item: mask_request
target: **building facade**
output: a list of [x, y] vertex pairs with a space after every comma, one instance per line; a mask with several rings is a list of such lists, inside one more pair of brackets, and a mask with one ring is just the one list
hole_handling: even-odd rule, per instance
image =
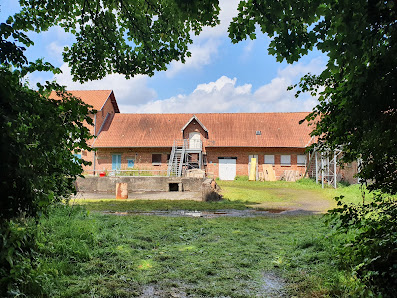
[[87, 174], [97, 174], [104, 171], [110, 172], [121, 170], [138, 170], [157, 171], [157, 174], [164, 175], [170, 174], [170, 166], [174, 164], [176, 174], [179, 168], [178, 161], [178, 150], [184, 152], [185, 158], [184, 170], [191, 168], [198, 168], [204, 170], [207, 175], [224, 179], [232, 179], [236, 176], [248, 176], [252, 159], [255, 158], [259, 170], [264, 165], [271, 166], [277, 179], [282, 178], [286, 171], [297, 171], [303, 175], [306, 170], [307, 158], [305, 152], [306, 147], [310, 145], [311, 139], [310, 135], [311, 128], [304, 124], [298, 124], [309, 113], [305, 112], [293, 113], [210, 113], [190, 114], [186, 113], [178, 114], [132, 114], [120, 113], [114, 93], [110, 90], [95, 90], [91, 91], [71, 91], [71, 93], [93, 107], [98, 112], [92, 115], [94, 124], [90, 129], [95, 138], [89, 144], [96, 150], [92, 152], [81, 152], [81, 157], [93, 164], [84, 169]]

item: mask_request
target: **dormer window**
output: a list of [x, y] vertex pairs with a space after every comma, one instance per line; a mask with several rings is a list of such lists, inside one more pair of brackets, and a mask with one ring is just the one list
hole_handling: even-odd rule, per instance
[[256, 135], [261, 135], [261, 131], [256, 131]]

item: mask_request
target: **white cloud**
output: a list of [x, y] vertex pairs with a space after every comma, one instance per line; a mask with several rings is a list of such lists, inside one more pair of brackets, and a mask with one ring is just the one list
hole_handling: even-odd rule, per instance
[[200, 38], [207, 38], [224, 37], [227, 35], [227, 31], [228, 27], [231, 22], [233, 17], [237, 16], [238, 13], [237, 8], [240, 0], [219, 0], [220, 10], [219, 16], [220, 24], [214, 27], [208, 27], [204, 28], [200, 35]]
[[62, 63], [63, 59], [62, 58], [62, 54], [63, 50], [66, 45], [62, 46], [60, 45], [56, 42], [51, 42], [50, 44], [46, 46], [46, 48], [48, 55], [56, 59], [58, 61], [56, 62]]
[[66, 63], [61, 66], [62, 74], [57, 75], [56, 78], [58, 83], [66, 86], [68, 90], [114, 90], [117, 101], [121, 111], [123, 111], [134, 105], [138, 105], [143, 104], [149, 101], [153, 101], [157, 96], [155, 91], [147, 86], [148, 77], [144, 75], [138, 75], [131, 79], [125, 79], [124, 75], [116, 74], [109, 75], [101, 80], [91, 81], [81, 84], [72, 80], [70, 69]]
[[308, 94], [303, 94], [297, 100], [294, 95], [295, 91], [287, 91], [287, 87], [296, 82], [300, 77], [308, 72], [319, 73], [324, 67], [324, 62], [320, 59], [314, 59], [307, 64], [297, 63], [294, 65], [290, 65], [278, 71], [278, 75], [270, 83], [263, 85], [253, 92], [251, 84], [237, 85], [237, 78], [231, 78], [223, 76], [213, 82], [197, 85], [196, 89], [191, 93], [187, 95], [179, 95], [163, 100], [154, 100], [140, 105], [126, 106], [122, 112], [157, 113], [174, 113], [223, 112], [286, 112], [309, 111], [317, 104], [317, 99], [312, 97]]
[[168, 78], [172, 78], [178, 73], [184, 70], [194, 70], [201, 69], [205, 65], [209, 65], [212, 61], [214, 56], [218, 53], [218, 49], [221, 42], [219, 39], [209, 39], [204, 41], [200, 40], [194, 41], [194, 44], [189, 47], [189, 51], [191, 52], [191, 57], [187, 58], [184, 64], [180, 61], [174, 61], [170, 63], [168, 69], [165, 73]]
[[[227, 29], [233, 17], [237, 15], [237, 7], [240, 0], [221, 0], [219, 5], [221, 9], [219, 16], [220, 24], [214, 27], [205, 27], [199, 36], [193, 37], [193, 44], [189, 46], [189, 50], [191, 53], [191, 57], [186, 58], [186, 62], [184, 64], [179, 61], [175, 61], [171, 62], [165, 75], [170, 78], [174, 77], [178, 73], [188, 70], [196, 70], [200, 69], [204, 66], [210, 64], [218, 54], [218, 50], [223, 41], [227, 38]], [[225, 41], [230, 43], [230, 40]]]

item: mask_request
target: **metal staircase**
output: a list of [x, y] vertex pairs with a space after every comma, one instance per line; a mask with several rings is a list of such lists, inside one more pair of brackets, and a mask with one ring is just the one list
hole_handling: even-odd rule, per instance
[[[174, 140], [174, 141], [168, 165], [167, 176], [181, 177], [185, 171], [194, 168], [202, 168], [202, 143], [200, 140], [193, 142], [187, 138], [182, 140]], [[191, 161], [191, 154], [198, 154], [198, 160], [194, 162]]]
[[185, 157], [185, 153], [187, 142], [184, 142], [187, 140], [174, 140], [174, 141], [169, 161], [167, 172], [167, 176], [172, 176], [181, 177], [182, 173], [182, 170]]

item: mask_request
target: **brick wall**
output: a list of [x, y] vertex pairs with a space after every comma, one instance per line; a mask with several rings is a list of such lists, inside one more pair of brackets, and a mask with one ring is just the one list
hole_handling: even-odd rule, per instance
[[[95, 127], [90, 127], [91, 134], [92, 132], [93, 134], [95, 129], [95, 135], [98, 135], [100, 129], [108, 113], [112, 114], [115, 113], [113, 105], [111, 101], [111, 97], [114, 97], [113, 92], [110, 97], [109, 97], [100, 111], [99, 111], [94, 115], [92, 117]], [[84, 173], [93, 174], [94, 166], [93, 164], [94, 158], [94, 152], [83, 151], [81, 153], [84, 160], [92, 162], [91, 166], [83, 166]], [[94, 139], [88, 140], [88, 144], [91, 145]]]
[[[264, 154], [275, 155], [275, 164], [273, 167], [275, 170], [277, 179], [280, 179], [285, 170], [296, 170], [304, 174], [306, 167], [297, 165], [297, 154], [304, 154], [305, 149], [301, 148], [225, 148], [215, 148], [207, 147], [206, 155], [207, 163], [206, 170], [208, 174], [213, 174], [215, 178], [219, 176], [219, 161], [218, 157], [237, 157], [236, 164], [236, 175], [243, 176], [248, 176], [248, 171], [249, 155], [258, 155], [258, 163], [259, 167], [264, 164]], [[280, 158], [281, 160], [281, 155], [291, 155], [291, 165], [289, 166], [281, 165]]]
[[198, 132], [200, 133], [200, 137], [204, 144], [205, 144], [205, 140], [207, 137], [207, 132], [203, 129], [201, 125], [194, 120], [185, 128], [185, 129], [183, 132], [183, 138], [185, 139], [189, 139], [189, 134], [192, 132]]
[[[157, 170], [161, 170], [166, 171], [168, 166], [167, 159], [167, 154], [171, 154], [171, 148], [100, 148], [97, 150], [96, 169], [98, 173], [104, 170], [108, 170], [108, 171], [112, 169], [112, 154], [121, 154], [121, 170], [125, 170], [129, 168], [127, 168], [127, 163], [128, 159], [134, 159], [135, 164], [133, 169]], [[161, 163], [153, 165], [152, 161], [152, 154], [161, 154]]]
[[341, 179], [350, 183], [350, 184], [354, 184], [358, 183], [358, 178], [354, 177], [358, 172], [358, 165], [357, 161], [353, 161], [355, 162], [349, 163], [344, 165], [344, 167], [340, 169]]
[[95, 134], [97, 135], [108, 113], [113, 114], [114, 112], [114, 108], [111, 102], [110, 96], [105, 103], [102, 109], [103, 110], [98, 111], [96, 115], [96, 123]]
[[[248, 171], [249, 155], [258, 155], [258, 161], [259, 169], [264, 163], [264, 154], [275, 155], [275, 164], [273, 167], [275, 170], [277, 179], [280, 179], [285, 170], [296, 170], [304, 174], [306, 167], [297, 165], [297, 154], [304, 154], [304, 148], [216, 148], [206, 147], [206, 172], [215, 177], [219, 177], [219, 161], [218, 157], [236, 157], [236, 175], [244, 176], [248, 176]], [[121, 154], [121, 170], [127, 170], [127, 159], [134, 159], [135, 164], [133, 169], [162, 170], [164, 175], [168, 167], [167, 155], [171, 153], [171, 148], [101, 148], [97, 150], [96, 169], [97, 173], [106, 170], [112, 170], [112, 154]], [[281, 165], [281, 155], [291, 155], [291, 165]], [[152, 154], [161, 154], [161, 163], [157, 165], [152, 163]]]

